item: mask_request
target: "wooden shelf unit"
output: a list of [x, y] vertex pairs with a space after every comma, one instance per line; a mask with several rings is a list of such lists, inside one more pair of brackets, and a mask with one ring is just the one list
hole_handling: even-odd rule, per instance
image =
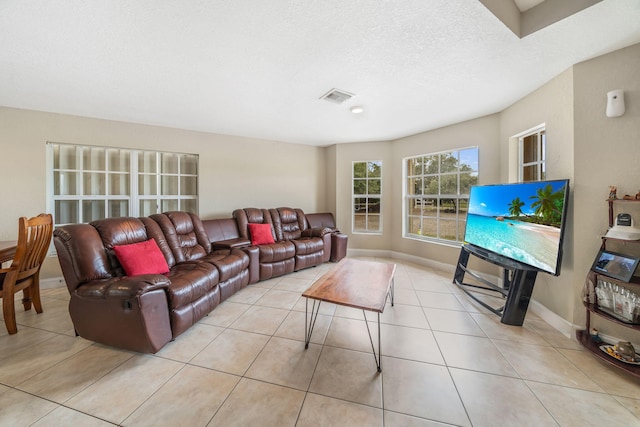
[[[592, 270], [588, 273], [594, 285], [594, 290], [588, 289], [587, 301], [582, 302], [586, 309], [586, 330], [576, 330], [576, 338], [585, 348], [604, 361], [623, 370], [640, 379], [640, 365], [635, 365], [622, 362], [602, 351], [599, 347], [604, 344], [616, 344], [614, 343], [599, 343], [593, 340], [590, 333], [591, 327], [591, 314], [596, 315], [608, 321], [636, 331], [640, 331], [640, 324], [633, 324], [620, 319], [599, 308], [595, 291], [598, 281], [598, 277], [602, 277], [605, 281], [617, 284], [634, 291], [635, 293], [640, 294], [640, 277], [634, 276], [629, 283], [596, 272]], [[609, 229], [614, 225], [614, 205], [617, 203], [640, 203], [640, 200], [607, 199], [609, 210]], [[627, 240], [602, 236], [602, 240], [601, 249], [607, 249], [607, 242], [618, 242], [628, 244], [637, 244], [640, 249], [640, 240]], [[639, 352], [640, 348], [635, 350]]]

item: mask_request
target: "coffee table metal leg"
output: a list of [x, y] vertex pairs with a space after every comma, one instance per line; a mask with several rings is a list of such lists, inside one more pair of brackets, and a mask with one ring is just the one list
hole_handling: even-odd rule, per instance
[[306, 298], [305, 313], [305, 349], [308, 349], [309, 344], [310, 340], [315, 324], [319, 311], [321, 301], [313, 299], [311, 315], [309, 319], [308, 312], [308, 306], [309, 298]]
[[392, 308], [394, 305], [394, 298], [395, 282], [393, 277], [391, 280], [390, 294], [391, 304]]
[[377, 371], [380, 372], [382, 371], [381, 366], [381, 341], [380, 320], [380, 313], [377, 313], [378, 319], [378, 355], [376, 355], [375, 345], [374, 345], [369, 326], [367, 321], [366, 316], [365, 310], [363, 310], [364, 320], [365, 320], [365, 324], [367, 328], [374, 357], [375, 362], [377, 367]]
[[[378, 372], [382, 372], [381, 365], [381, 330], [380, 317], [380, 313], [377, 313], [378, 321], [378, 349], [378, 364], [377, 368]], [[393, 304], [393, 295], [392, 297], [392, 306]]]

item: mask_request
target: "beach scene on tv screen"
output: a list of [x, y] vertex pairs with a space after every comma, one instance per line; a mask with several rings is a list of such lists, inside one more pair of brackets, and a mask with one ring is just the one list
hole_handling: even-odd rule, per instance
[[561, 242], [561, 229], [567, 181], [548, 181], [506, 185], [474, 186], [471, 190], [465, 235], [465, 241], [553, 274], [556, 270]]

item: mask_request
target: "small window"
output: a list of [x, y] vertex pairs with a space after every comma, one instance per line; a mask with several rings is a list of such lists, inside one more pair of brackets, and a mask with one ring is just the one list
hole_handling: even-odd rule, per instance
[[468, 207], [468, 200], [471, 186], [478, 184], [478, 147], [423, 155], [404, 159], [404, 198], [405, 202], [404, 211], [405, 229], [404, 236], [418, 239], [457, 242], [463, 241]]
[[545, 166], [546, 150], [546, 134], [544, 126], [539, 126], [519, 136], [518, 140], [519, 144], [519, 156], [518, 169], [519, 173], [518, 177], [520, 182], [541, 181], [546, 179], [546, 170]]
[[382, 161], [361, 161], [357, 162], [353, 162], [352, 189], [352, 231], [358, 233], [382, 233], [382, 228], [381, 186], [382, 180], [381, 172], [382, 166]]

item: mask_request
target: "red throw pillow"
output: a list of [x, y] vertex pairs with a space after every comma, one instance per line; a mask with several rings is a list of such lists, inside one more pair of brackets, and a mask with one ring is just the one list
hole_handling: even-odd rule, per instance
[[270, 244], [274, 243], [274, 239], [271, 230], [271, 224], [255, 224], [251, 223], [248, 224], [251, 237], [251, 243], [254, 245]]
[[164, 274], [169, 272], [169, 268], [166, 260], [154, 238], [147, 241], [126, 245], [114, 246], [114, 251], [117, 258], [128, 276], [147, 274]]

